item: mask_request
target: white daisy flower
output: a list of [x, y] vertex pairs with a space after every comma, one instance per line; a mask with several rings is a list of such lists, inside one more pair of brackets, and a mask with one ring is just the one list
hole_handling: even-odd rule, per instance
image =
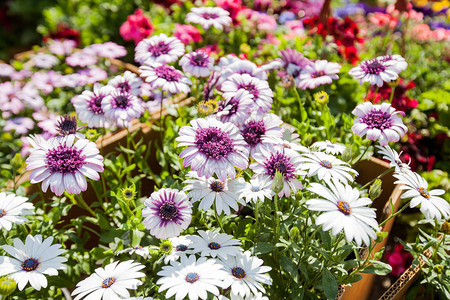
[[264, 202], [264, 198], [272, 199], [274, 194], [269, 181], [256, 177], [252, 179], [251, 178], [250, 183], [246, 183], [246, 187], [241, 194], [241, 198], [245, 198], [247, 202], [251, 201], [255, 203], [258, 201]]
[[345, 145], [338, 143], [333, 143], [328, 140], [324, 141], [319, 141], [314, 143], [311, 147], [325, 152], [325, 153], [334, 155], [341, 154], [345, 151], [346, 148]]
[[284, 129], [283, 134], [282, 140], [278, 140], [278, 144], [282, 144], [284, 148], [291, 149], [298, 152], [303, 152], [308, 153], [309, 151], [310, 150], [306, 147], [300, 144], [300, 137], [295, 128], [291, 125], [283, 123], [282, 128]]
[[188, 184], [183, 190], [188, 191], [188, 196], [191, 200], [194, 203], [201, 200], [201, 201], [198, 207], [199, 210], [208, 210], [215, 203], [216, 210], [219, 215], [223, 212], [227, 215], [231, 214], [230, 207], [236, 212], [239, 208], [238, 203], [245, 205], [245, 203], [240, 196], [241, 193], [245, 187], [245, 182], [243, 178], [229, 179], [229, 178], [224, 181], [213, 177], [207, 178], [203, 176], [198, 176], [197, 172], [191, 171], [188, 174], [189, 179], [184, 182]]
[[129, 92], [125, 92], [118, 89], [111, 93], [102, 99], [102, 103], [101, 106], [106, 118], [113, 122], [121, 127], [130, 127], [130, 121], [141, 116], [145, 110], [142, 101], [138, 98]]
[[59, 256], [66, 250], [60, 249], [62, 245], [58, 244], [51, 245], [53, 241], [53, 237], [49, 237], [42, 241], [42, 236], [38, 235], [34, 236], [28, 235], [24, 243], [16, 237], [13, 242], [14, 247], [7, 245], [2, 245], [3, 250], [13, 257], [0, 256], [0, 277], [7, 275], [17, 282], [19, 290], [23, 290], [28, 281], [35, 290], [39, 290], [47, 287], [48, 283], [45, 275], [55, 276], [58, 275], [58, 269], [65, 269], [66, 267], [63, 263], [67, 261], [66, 257]]
[[345, 183], [349, 182], [353, 182], [353, 175], [358, 175], [358, 172], [350, 167], [350, 165], [331, 155], [320, 152], [304, 153], [299, 161], [304, 162], [299, 166], [303, 170], [307, 170], [308, 172], [307, 176], [310, 177], [317, 175], [319, 180], [323, 180], [328, 181], [332, 178], [340, 181]]
[[192, 75], [195, 77], [208, 77], [210, 73], [213, 68], [214, 60], [206, 53], [202, 51], [193, 52], [186, 54], [179, 60], [179, 64], [183, 69], [184, 72]]
[[122, 298], [120, 299], [129, 300], [155, 300], [154, 298], [150, 297], [131, 297], [129, 298]]
[[135, 50], [135, 61], [141, 64], [149, 64], [154, 62], [163, 63], [163, 64], [168, 63], [174, 62], [185, 53], [185, 49], [184, 45], [178, 38], [174, 37], [168, 37], [166, 34], [162, 33], [161, 34], [145, 39], [138, 43]]
[[122, 262], [116, 261], [102, 268], [97, 268], [93, 274], [78, 283], [76, 289], [72, 292], [72, 296], [76, 296], [74, 300], [84, 299], [95, 300], [108, 300], [125, 298], [130, 297], [128, 289], [136, 290], [136, 288], [143, 283], [138, 278], [144, 277], [146, 273], [137, 272], [146, 266], [131, 260]]
[[400, 173], [405, 172], [405, 171], [410, 169], [409, 164], [403, 163], [400, 159], [400, 154], [402, 153], [398, 153], [387, 145], [383, 147], [378, 145], [375, 147], [379, 150], [378, 153], [383, 155], [383, 159], [385, 159], [389, 161], [391, 167], [395, 167], [395, 172]]
[[136, 74], [129, 71], [125, 71], [123, 75], [118, 75], [114, 77], [115, 78], [109, 80], [107, 85], [115, 88], [124, 92], [130, 93], [138, 97], [141, 95], [141, 89], [142, 81]]
[[193, 235], [188, 237], [192, 242], [191, 246], [193, 255], [194, 254], [199, 252], [202, 257], [207, 256], [211, 256], [215, 258], [218, 256], [221, 259], [225, 259], [230, 256], [235, 256], [242, 252], [241, 246], [241, 242], [237, 240], [231, 235], [226, 234], [208, 230], [208, 231], [199, 230], [198, 232], [199, 236]]
[[354, 240], [359, 247], [363, 241], [366, 246], [370, 244], [371, 239], [376, 239], [376, 231], [378, 227], [375, 210], [366, 206], [371, 204], [372, 200], [366, 197], [361, 198], [359, 190], [350, 186], [346, 183], [341, 183], [335, 179], [326, 183], [328, 187], [318, 183], [312, 183], [308, 190], [322, 197], [311, 199], [306, 202], [309, 210], [324, 212], [315, 220], [316, 225], [323, 225], [322, 229], [326, 231], [331, 229], [333, 235], [338, 235], [343, 229], [348, 243]]
[[259, 292], [255, 294], [257, 295], [250, 294], [249, 296], [245, 297], [243, 297], [239, 295], [234, 295], [234, 293], [232, 298], [228, 298], [222, 295], [218, 295], [220, 296], [216, 299], [219, 300], [269, 300], [269, 298], [268, 297], [263, 295], [263, 294]]
[[394, 184], [402, 184], [399, 189], [405, 190], [401, 197], [403, 199], [411, 198], [410, 207], [417, 207], [420, 203], [420, 211], [424, 214], [427, 219], [434, 219], [441, 220], [442, 216], [445, 220], [450, 217], [450, 204], [444, 199], [438, 196], [442, 195], [446, 192], [441, 189], [428, 190], [428, 184], [426, 180], [418, 174], [409, 170], [404, 170], [404, 172], [394, 174], [393, 176], [398, 179]]
[[185, 299], [186, 296], [191, 300], [201, 299], [206, 300], [209, 292], [217, 297], [220, 293], [218, 288], [222, 287], [223, 279], [227, 274], [222, 269], [222, 265], [218, 264], [215, 259], [208, 259], [205, 257], [201, 257], [197, 261], [195, 255], [185, 256], [187, 255], [181, 255], [180, 262], [172, 260], [171, 265], [163, 266], [161, 271], [156, 274], [159, 276], [163, 276], [155, 283], [160, 286], [159, 288], [159, 292], [167, 290], [165, 297], [168, 298], [175, 296], [175, 300]]
[[146, 258], [150, 256], [149, 247], [135, 246], [137, 247], [132, 247], [117, 251], [116, 254], [117, 255], [124, 253], [126, 253], [130, 255], [135, 254], [136, 254], [144, 258]]
[[329, 62], [325, 60], [317, 60], [311, 64], [304, 67], [301, 72], [299, 76], [295, 79], [297, 83], [297, 87], [303, 89], [313, 89], [318, 86], [325, 84], [331, 84], [333, 79], [335, 80], [339, 78], [336, 74], [339, 73], [341, 66], [337, 63]]
[[388, 60], [375, 58], [369, 60], [363, 61], [356, 67], [352, 68], [349, 72], [355, 79], [359, 79], [359, 83], [362, 84], [365, 82], [369, 82], [372, 85], [383, 86], [383, 82], [388, 82], [398, 79], [399, 67], [395, 60]]
[[192, 81], [186, 77], [183, 73], [172, 66], [167, 65], [158, 63], [152, 63], [151, 65], [141, 66], [139, 70], [141, 74], [140, 76], [144, 78], [147, 83], [151, 84], [152, 88], [156, 88], [160, 87], [164, 91], [169, 92], [173, 94], [184, 93], [189, 93], [190, 89], [189, 85], [191, 85]]
[[4, 227], [7, 231], [11, 230], [13, 223], [18, 224], [22, 224], [28, 221], [25, 215], [34, 215], [34, 206], [32, 203], [28, 202], [28, 198], [20, 196], [13, 194], [7, 194], [1, 191], [0, 196], [0, 230]]
[[222, 259], [220, 262], [227, 273], [227, 275], [224, 281], [223, 288], [231, 287], [231, 299], [234, 299], [238, 297], [250, 297], [257, 294], [260, 292], [265, 293], [265, 289], [262, 284], [272, 285], [272, 280], [268, 274], [265, 274], [273, 268], [267, 266], [263, 266], [263, 260], [251, 255], [250, 251], [246, 251], [235, 256], [230, 256], [226, 259]]
[[39, 145], [33, 138], [27, 138], [33, 148], [30, 149], [30, 155], [26, 161], [27, 166], [25, 170], [32, 170], [30, 177], [31, 184], [42, 182], [42, 191], [46, 192], [49, 186], [52, 192], [59, 196], [63, 194], [64, 190], [71, 194], [78, 194], [87, 189], [87, 182], [85, 176], [93, 180], [99, 180], [100, 177], [98, 172], [103, 172], [103, 158], [99, 153], [96, 144], [86, 139], [80, 139], [75, 142], [75, 135], [68, 135], [63, 140], [53, 138], [49, 140], [39, 139]]
[[179, 257], [184, 254], [186, 255], [188, 254], [192, 254], [192, 250], [190, 248], [189, 250], [191, 243], [192, 245], [192, 240], [189, 239], [188, 236], [180, 236], [176, 237], [173, 237], [168, 240], [172, 246], [171, 252], [168, 254], [164, 254], [163, 259], [164, 257], [164, 263], [167, 264], [170, 262], [178, 260]]
[[193, 7], [190, 12], [186, 16], [186, 21], [193, 23], [199, 24], [206, 30], [212, 26], [217, 29], [221, 30], [225, 27], [231, 24], [232, 20], [229, 16], [229, 12], [219, 7]]

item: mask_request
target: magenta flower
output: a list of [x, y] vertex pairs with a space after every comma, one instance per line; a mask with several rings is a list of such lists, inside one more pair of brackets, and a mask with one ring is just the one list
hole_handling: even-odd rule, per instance
[[341, 66], [337, 63], [329, 62], [325, 60], [318, 60], [311, 64], [306, 66], [301, 72], [297, 79], [296, 77], [297, 87], [303, 89], [312, 89], [318, 86], [325, 84], [331, 84], [333, 79], [338, 79], [339, 77], [335, 74], [339, 73]]
[[251, 112], [253, 108], [254, 104], [253, 100], [253, 96], [246, 91], [247, 90], [239, 89], [232, 98], [225, 100], [220, 101], [219, 104], [218, 111], [216, 115], [221, 122], [230, 122], [238, 126], [244, 124]]
[[191, 80], [184, 76], [182, 72], [176, 69], [172, 66], [167, 65], [158, 63], [154, 63], [150, 66], [142, 66], [138, 69], [141, 73], [141, 77], [145, 78], [145, 81], [151, 84], [153, 88], [160, 87], [164, 91], [169, 92], [173, 94], [182, 93], [190, 93], [190, 87], [188, 86], [192, 84]]
[[209, 55], [201, 51], [193, 52], [186, 54], [180, 59], [179, 64], [183, 69], [184, 72], [192, 75], [196, 77], [208, 77], [210, 73], [213, 68], [213, 59]]
[[168, 63], [176, 61], [180, 57], [185, 53], [185, 48], [182, 42], [175, 37], [168, 37], [166, 34], [162, 33], [143, 40], [136, 46], [135, 53], [135, 61], [141, 64], [150, 64], [155, 62], [162, 63]]
[[191, 43], [192, 42], [198, 42], [202, 41], [200, 30], [193, 26], [188, 24], [184, 25], [179, 24], [175, 23], [175, 29], [174, 34], [182, 43], [186, 45]]
[[135, 74], [129, 71], [125, 71], [123, 75], [119, 75], [108, 81], [108, 85], [120, 90], [124, 92], [128, 92], [131, 93], [136, 96], [140, 96], [141, 92], [141, 88], [142, 80]]
[[397, 142], [407, 132], [407, 128], [397, 114], [402, 114], [403, 116], [405, 112], [397, 111], [388, 103], [384, 103], [380, 105], [374, 105], [370, 102], [365, 102], [358, 105], [352, 112], [357, 117], [354, 121], [352, 128], [353, 133], [361, 137], [365, 135], [370, 140], [374, 141], [379, 140], [380, 145], [384, 146], [388, 144], [388, 142]]
[[139, 118], [144, 112], [144, 109], [142, 101], [131, 93], [120, 91], [122, 90], [117, 90], [105, 96], [102, 100], [101, 107], [104, 113], [105, 117], [113, 122], [117, 125], [121, 127], [127, 127], [130, 125], [130, 121], [135, 118]]
[[65, 60], [68, 65], [73, 67], [77, 66], [84, 67], [91, 65], [95, 65], [97, 62], [97, 58], [93, 55], [82, 52], [76, 52], [67, 57], [66, 58]]
[[363, 84], [364, 82], [368, 82], [372, 85], [383, 86], [383, 82], [389, 82], [397, 79], [399, 74], [405, 67], [406, 62], [402, 61], [395, 55], [395, 58], [387, 56], [382, 56], [369, 60], [363, 61], [356, 67], [352, 68], [349, 72], [355, 79], [359, 79], [360, 84]]
[[51, 40], [48, 47], [50, 51], [54, 54], [62, 56], [64, 56], [72, 53], [74, 48], [76, 47], [76, 42], [72, 40]]
[[108, 58], [116, 58], [125, 56], [127, 53], [126, 48], [113, 42], [106, 42], [102, 44], [93, 44], [83, 49], [82, 52], [89, 55]]
[[221, 30], [225, 27], [230, 25], [232, 21], [231, 17], [229, 17], [229, 12], [219, 7], [193, 7], [190, 12], [186, 16], [186, 20], [189, 22], [199, 24], [206, 30], [212, 26], [219, 30]]
[[14, 130], [17, 134], [25, 134], [30, 130], [34, 128], [35, 123], [32, 119], [25, 117], [16, 117], [16, 118], [6, 121], [6, 123], [3, 129], [5, 131], [10, 131]]

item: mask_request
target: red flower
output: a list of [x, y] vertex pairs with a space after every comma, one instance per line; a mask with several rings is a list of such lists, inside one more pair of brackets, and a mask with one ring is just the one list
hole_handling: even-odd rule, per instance
[[392, 271], [390, 274], [397, 277], [401, 275], [411, 264], [413, 260], [413, 259], [412, 255], [408, 252], [404, 250], [404, 248], [402, 244], [397, 244], [394, 249], [394, 251], [388, 252], [385, 255], [385, 260], [386, 258], [388, 264], [392, 267]]
[[187, 25], [175, 24], [175, 30], [174, 34], [182, 43], [186, 44], [186, 45], [191, 43], [192, 42], [198, 42], [202, 41], [202, 39], [200, 31], [195, 27], [191, 25]]
[[67, 24], [63, 23], [59, 23], [55, 32], [53, 32], [48, 35], [44, 36], [43, 41], [45, 44], [48, 40], [52, 39], [57, 40], [62, 40], [66, 39], [75, 41], [77, 46], [81, 45], [80, 44], [80, 32], [77, 30], [70, 28]]
[[[418, 101], [405, 95], [407, 91], [415, 87], [415, 83], [412, 81], [405, 85], [403, 79], [400, 79], [398, 84], [395, 88], [393, 97], [392, 102], [392, 106], [397, 110], [406, 112], [418, 106]], [[367, 99], [375, 103], [379, 102], [383, 100], [390, 100], [392, 88], [389, 84], [385, 83], [380, 89], [379, 87], [378, 91], [375, 95], [376, 87], [372, 86], [369, 91]]]
[[144, 11], [141, 9], [136, 9], [135, 14], [127, 16], [127, 21], [122, 24], [119, 30], [121, 37], [126, 41], [134, 40], [135, 44], [137, 44], [142, 40], [147, 37], [153, 32], [154, 28], [149, 18], [144, 15]]

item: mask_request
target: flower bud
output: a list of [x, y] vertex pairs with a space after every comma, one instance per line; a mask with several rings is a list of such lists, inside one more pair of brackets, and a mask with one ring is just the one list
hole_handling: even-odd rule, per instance
[[127, 187], [124, 188], [120, 190], [120, 195], [123, 200], [128, 202], [134, 200], [135, 197], [137, 192], [136, 193], [136, 188], [134, 182], [131, 186]]
[[446, 221], [441, 225], [441, 231], [445, 234], [450, 234], [450, 219]]
[[346, 162], [350, 162], [353, 158], [353, 151], [351, 146], [347, 146], [342, 155], [342, 160]]
[[382, 183], [381, 179], [376, 179], [372, 185], [370, 186], [369, 193], [369, 197], [373, 200], [374, 200], [379, 197], [382, 192], [382, 187], [381, 189]]
[[276, 171], [275, 175], [273, 179], [271, 187], [272, 189], [275, 193], [276, 194], [280, 193], [283, 189], [284, 183], [284, 175], [280, 171]]
[[386, 237], [387, 236], [387, 232], [377, 231], [376, 235], [377, 235], [375, 242], [376, 240], [376, 243], [381, 243]]
[[14, 292], [17, 286], [17, 284], [15, 280], [11, 278], [5, 276], [0, 278], [0, 294], [2, 297], [0, 298], [5, 298]]
[[316, 93], [315, 92], [314, 97], [315, 101], [319, 103], [319, 104], [326, 105], [329, 101], [329, 97], [328, 95], [325, 91], [321, 91]]
[[300, 232], [298, 227], [295, 226], [290, 230], [289, 235], [290, 239], [295, 240], [293, 241], [297, 241], [299, 236]]
[[160, 251], [162, 254], [166, 254], [166, 255], [170, 254], [173, 248], [173, 246], [169, 240], [165, 240], [160, 243]]
[[12, 166], [14, 170], [19, 170], [23, 165], [23, 161], [21, 156], [20, 153], [16, 153], [11, 161], [11, 166]]
[[439, 274], [442, 274], [444, 271], [444, 267], [441, 265], [435, 265], [434, 267], [434, 271]]

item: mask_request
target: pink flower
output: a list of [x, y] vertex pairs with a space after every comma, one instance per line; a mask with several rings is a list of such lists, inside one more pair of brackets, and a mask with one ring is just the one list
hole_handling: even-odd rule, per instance
[[417, 24], [413, 29], [413, 36], [417, 39], [422, 40], [426, 40], [432, 37], [432, 32], [430, 28], [427, 24]]
[[379, 12], [375, 12], [374, 14], [370, 15], [369, 19], [371, 23], [377, 26], [382, 27], [383, 27], [389, 24], [389, 28], [391, 29], [395, 28], [396, 25], [398, 21], [399, 20], [391, 15], [390, 15]]
[[144, 11], [141, 9], [137, 9], [133, 15], [129, 15], [126, 22], [123, 23], [120, 28], [120, 34], [124, 40], [129, 41], [134, 40], [136, 45], [142, 40], [150, 35], [153, 31], [154, 27], [149, 18], [144, 15]]
[[199, 29], [191, 25], [183, 25], [175, 23], [175, 30], [174, 34], [182, 43], [186, 45], [191, 43], [194, 42], [198, 42], [202, 41], [202, 38]]
[[392, 272], [390, 274], [394, 276], [399, 276], [411, 265], [413, 258], [411, 254], [405, 251], [403, 245], [401, 244], [397, 244], [394, 249], [394, 251], [386, 252], [385, 257], [388, 263], [392, 268]]

